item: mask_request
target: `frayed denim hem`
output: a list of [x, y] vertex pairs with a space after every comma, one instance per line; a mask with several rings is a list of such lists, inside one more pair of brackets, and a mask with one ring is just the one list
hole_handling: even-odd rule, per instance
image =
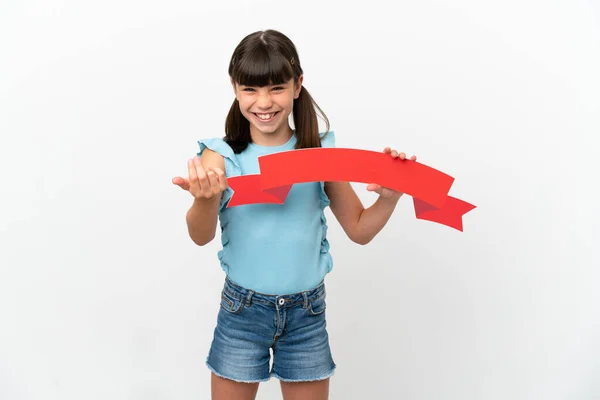
[[334, 368], [329, 372], [323, 376], [314, 378], [300, 379], [286, 379], [281, 377], [274, 372], [271, 372], [271, 377], [275, 378], [283, 382], [291, 382], [289, 383], [298, 382], [308, 382], [319, 381], [327, 379], [333, 376], [335, 372], [336, 367], [332, 367]]
[[270, 377], [268, 377], [263, 379], [253, 380], [243, 380], [225, 376], [219, 373], [207, 362], [205, 363], [208, 369], [218, 377], [226, 379], [240, 383], [255, 383], [266, 382], [270, 380]]

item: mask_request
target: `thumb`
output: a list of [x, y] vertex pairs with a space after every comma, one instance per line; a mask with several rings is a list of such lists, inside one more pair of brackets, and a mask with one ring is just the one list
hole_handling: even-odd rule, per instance
[[180, 187], [184, 190], [189, 190], [190, 187], [189, 182], [189, 181], [181, 177], [175, 177], [172, 179], [172, 183]]
[[372, 183], [367, 186], [367, 190], [375, 192], [380, 193], [382, 188], [381, 187], [380, 185], [374, 184]]

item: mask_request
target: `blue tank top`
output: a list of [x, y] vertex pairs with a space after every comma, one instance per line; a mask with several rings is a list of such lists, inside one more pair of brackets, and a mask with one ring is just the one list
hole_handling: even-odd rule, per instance
[[[284, 204], [251, 204], [226, 208], [232, 193], [231, 187], [225, 191], [221, 200], [219, 210], [222, 249], [218, 253], [218, 258], [223, 269], [229, 278], [237, 284], [260, 293], [280, 295], [295, 293], [315, 288], [331, 270], [333, 265], [327, 238], [327, 221], [323, 210], [331, 203], [324, 190], [324, 182], [310, 182], [293, 185]], [[262, 146], [252, 143], [239, 154], [235, 154], [229, 145], [221, 138], [213, 138], [199, 141], [200, 150], [198, 155], [208, 148], [224, 156], [226, 177], [260, 173], [257, 157], [283, 151], [293, 150], [296, 143], [296, 138], [294, 134], [287, 143], [280, 146]], [[335, 147], [334, 133], [330, 131], [322, 139], [322, 147]]]

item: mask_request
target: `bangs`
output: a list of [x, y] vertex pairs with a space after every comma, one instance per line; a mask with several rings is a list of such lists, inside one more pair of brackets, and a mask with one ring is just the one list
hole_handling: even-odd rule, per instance
[[264, 46], [259, 46], [245, 53], [241, 59], [236, 62], [231, 75], [233, 80], [239, 84], [246, 86], [253, 86], [262, 87], [270, 85], [276, 85], [285, 83], [294, 77], [294, 74], [290, 62], [280, 54], [269, 54], [269, 50]]

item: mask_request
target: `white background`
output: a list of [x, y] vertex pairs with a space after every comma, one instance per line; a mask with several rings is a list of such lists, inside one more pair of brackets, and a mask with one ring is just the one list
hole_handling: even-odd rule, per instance
[[[450, 194], [479, 206], [464, 217], [465, 233], [415, 218], [411, 198], [405, 196], [384, 231], [369, 246], [352, 245], [328, 210], [334, 269], [327, 279], [329, 333], [338, 369], [331, 386], [331, 399], [478, 400], [588, 400], [600, 398], [600, 264], [597, 247], [600, 231], [597, 176], [600, 118], [600, 7], [596, 1], [443, 1], [346, 3], [239, 1], [29, 1], [4, 0], [0, 12], [0, 400], [209, 399], [209, 373], [204, 364], [216, 319], [223, 274], [218, 264], [219, 237], [205, 248], [196, 247], [187, 236], [184, 217], [192, 198], [170, 182], [173, 176], [186, 173], [186, 160], [197, 152], [196, 139], [222, 136], [225, 117], [233, 98], [226, 70], [233, 49], [247, 33], [270, 28], [281, 30], [296, 43], [305, 73], [305, 85], [331, 119], [338, 146], [379, 150], [388, 145], [418, 156], [420, 161], [457, 178]], [[278, 382], [274, 380], [260, 387], [258, 399], [280, 399]], [[353, 184], [367, 206], [376, 198], [361, 184]]]

